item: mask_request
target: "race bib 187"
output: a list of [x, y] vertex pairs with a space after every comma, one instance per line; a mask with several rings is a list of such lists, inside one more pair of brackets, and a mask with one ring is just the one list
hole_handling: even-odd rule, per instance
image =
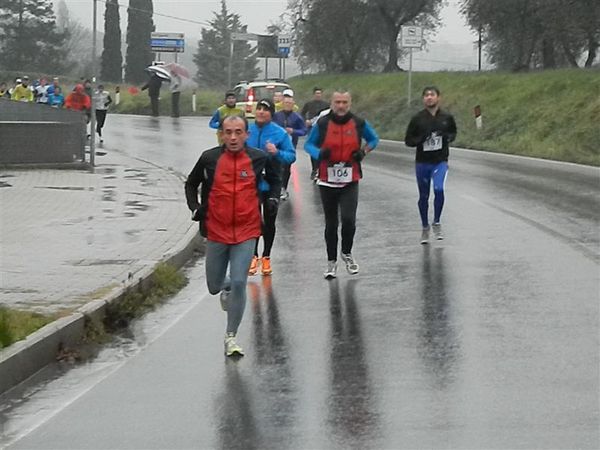
[[339, 163], [334, 165], [327, 168], [327, 175], [328, 173], [327, 181], [333, 183], [352, 183], [353, 170], [352, 166], [348, 166], [344, 163]]
[[441, 150], [443, 145], [443, 141], [442, 136], [437, 135], [437, 133], [434, 133], [424, 142], [423, 147], [423, 151], [434, 151]]

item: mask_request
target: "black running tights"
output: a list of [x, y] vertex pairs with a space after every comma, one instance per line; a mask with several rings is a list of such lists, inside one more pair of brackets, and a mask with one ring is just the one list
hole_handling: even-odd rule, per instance
[[354, 182], [349, 184], [342, 188], [338, 188], [323, 186], [319, 186], [326, 224], [324, 234], [326, 242], [328, 261], [337, 261], [338, 229], [339, 220], [338, 216], [341, 216], [341, 233], [342, 241], [341, 250], [343, 254], [351, 253], [356, 229], [356, 215], [359, 193], [358, 182]]
[[[276, 231], [276, 222], [278, 207], [270, 205], [267, 199], [267, 193], [262, 193], [262, 211], [263, 223], [262, 227], [263, 249], [263, 256], [270, 257], [271, 250], [273, 245]], [[257, 238], [255, 248], [255, 256], [258, 256], [258, 246], [260, 239]]]

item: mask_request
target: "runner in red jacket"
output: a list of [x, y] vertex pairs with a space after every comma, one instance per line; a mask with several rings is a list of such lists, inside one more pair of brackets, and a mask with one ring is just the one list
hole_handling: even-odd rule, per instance
[[[259, 183], [265, 178], [274, 197], [279, 195], [281, 187], [280, 167], [272, 165], [273, 158], [263, 151], [245, 146], [248, 124], [245, 118], [229, 115], [222, 124], [223, 145], [204, 151], [184, 184], [187, 204], [192, 213], [192, 219], [200, 222], [201, 234], [207, 238], [205, 263], [207, 284], [211, 294], [221, 293], [221, 306], [227, 313], [227, 326], [225, 340], [226, 356], [243, 355], [243, 351], [236, 341], [236, 335], [245, 308], [248, 271], [257, 239], [261, 234], [261, 216], [259, 208]], [[201, 184], [201, 202], [198, 201], [198, 188]], [[227, 265], [230, 269], [227, 278]]]

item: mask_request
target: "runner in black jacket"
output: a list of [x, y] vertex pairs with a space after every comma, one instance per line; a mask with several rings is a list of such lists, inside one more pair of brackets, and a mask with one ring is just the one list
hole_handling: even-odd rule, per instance
[[442, 240], [443, 236], [440, 222], [442, 210], [444, 203], [444, 187], [448, 169], [449, 144], [455, 140], [457, 132], [455, 121], [452, 115], [441, 110], [439, 106], [440, 92], [438, 88], [430, 85], [423, 90], [423, 100], [425, 108], [414, 116], [407, 128], [405, 140], [406, 145], [410, 147], [416, 147], [416, 175], [419, 192], [419, 198], [418, 205], [423, 227], [421, 239], [421, 244], [427, 244], [429, 240], [429, 229], [428, 209], [430, 188], [432, 179], [435, 196], [434, 203], [434, 218], [432, 226], [436, 239]]

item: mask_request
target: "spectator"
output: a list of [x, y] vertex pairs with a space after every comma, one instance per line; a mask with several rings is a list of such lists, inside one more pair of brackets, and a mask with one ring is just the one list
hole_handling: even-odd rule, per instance
[[89, 113], [91, 109], [91, 102], [90, 97], [85, 94], [84, 86], [81, 84], [77, 84], [73, 92], [72, 92], [66, 97], [65, 104], [66, 109], [78, 111], [85, 112], [89, 119]]
[[48, 90], [49, 86], [48, 86], [46, 78], [42, 77], [39, 82], [39, 83], [35, 88], [34, 92], [37, 104], [38, 103], [47, 104], [48, 102]]
[[171, 79], [170, 86], [171, 94], [172, 110], [171, 117], [176, 118], [180, 117], [180, 108], [179, 108], [181, 89], [181, 83], [182, 81], [179, 75], [173, 73]]
[[152, 116], [157, 117], [159, 116], [159, 101], [160, 89], [162, 85], [162, 79], [154, 73], [148, 81], [144, 86], [142, 86], [141, 90], [148, 90], [148, 94], [150, 98], [152, 111]]
[[48, 104], [53, 107], [58, 108], [62, 108], [65, 102], [65, 99], [62, 93], [60, 86], [55, 86], [53, 90], [53, 93], [48, 95]]
[[11, 96], [12, 100], [24, 102], [33, 102], [34, 98], [33, 91], [28, 87], [29, 80], [28, 76], [24, 76], [19, 84], [16, 85], [13, 91]]
[[56, 88], [59, 87], [59, 80], [56, 76], [53, 80], [52, 84], [48, 87], [47, 91], [47, 95], [49, 96], [53, 94]]

